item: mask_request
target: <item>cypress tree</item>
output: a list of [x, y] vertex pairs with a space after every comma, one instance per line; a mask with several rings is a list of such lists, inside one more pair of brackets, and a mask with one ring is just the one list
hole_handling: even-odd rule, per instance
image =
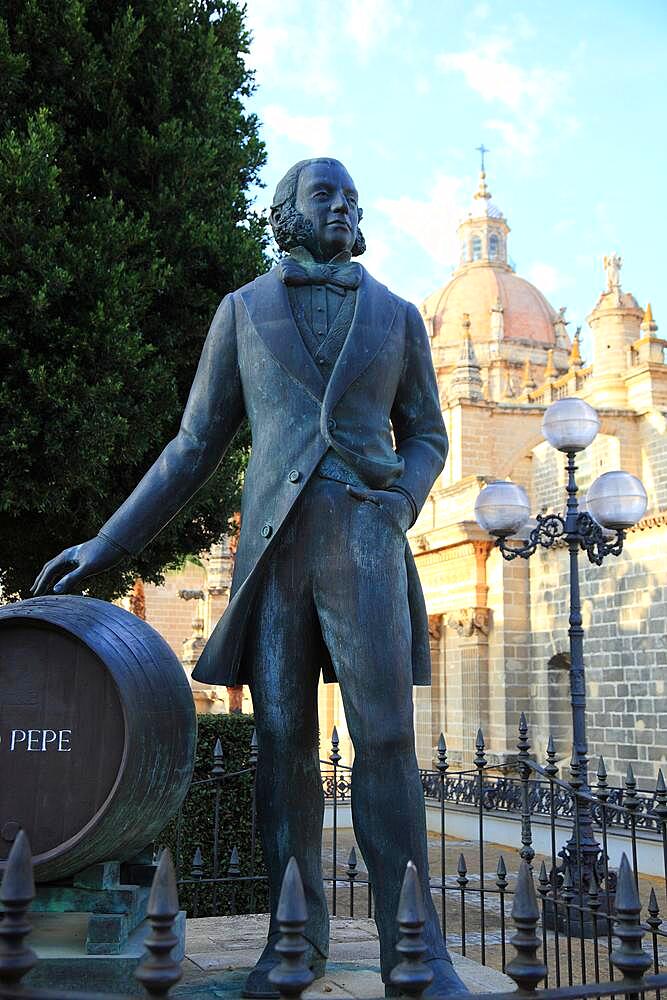
[[[176, 430], [207, 329], [220, 298], [267, 268], [265, 223], [252, 209], [250, 192], [265, 158], [256, 118], [243, 107], [254, 85], [243, 58], [249, 43], [242, 5], [227, 0], [0, 0], [0, 303], [0, 587], [5, 597], [24, 596], [42, 563], [67, 546], [91, 538], [132, 489]], [[206, 487], [141, 556], [90, 582], [90, 592], [107, 600], [127, 591], [135, 576], [159, 582], [163, 568], [208, 547], [228, 530], [228, 517], [237, 509], [248, 438], [243, 431]]]

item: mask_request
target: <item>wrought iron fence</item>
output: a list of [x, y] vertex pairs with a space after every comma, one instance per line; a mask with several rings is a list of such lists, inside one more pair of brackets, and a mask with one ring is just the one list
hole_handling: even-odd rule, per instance
[[[621, 996], [638, 1000], [652, 994], [658, 1000], [667, 984], [667, 973], [657, 973], [655, 930], [648, 921], [653, 937], [653, 957], [642, 948], [647, 927], [641, 923], [641, 904], [636, 878], [624, 853], [619, 868], [613, 919], [616, 946], [609, 953], [609, 981], [601, 981], [597, 966], [595, 982], [549, 988], [546, 948], [544, 942], [544, 898], [539, 904], [531, 868], [526, 859], [520, 862], [512, 904], [511, 919], [516, 931], [509, 941], [514, 953], [505, 964], [505, 972], [516, 985], [516, 990], [477, 995], [484, 1000], [514, 1000], [518, 997], [533, 997], [540, 1000], [567, 1000]], [[0, 1000], [112, 1000], [111, 994], [34, 989], [21, 982], [37, 961], [25, 940], [31, 929], [27, 914], [34, 894], [30, 849], [26, 835], [21, 831], [10, 853], [0, 892], [4, 912], [0, 921]], [[148, 954], [139, 964], [136, 975], [148, 998], [166, 997], [181, 977], [181, 966], [170, 957], [177, 940], [172, 930], [179, 905], [173, 869], [168, 851], [163, 851], [155, 878], [148, 910], [153, 932], [145, 940]], [[278, 909], [281, 937], [278, 948], [282, 960], [269, 976], [283, 999], [297, 1000], [315, 977], [304, 961], [307, 945], [304, 935], [307, 913], [303, 887], [296, 861], [292, 858], [285, 873]], [[397, 947], [401, 959], [390, 975], [391, 982], [401, 996], [418, 1000], [432, 979], [422, 935], [424, 924], [424, 908], [418, 874], [411, 861], [407, 866], [397, 913], [399, 936]], [[452, 994], [449, 1000], [462, 1000], [470, 994]], [[653, 966], [654, 975], [646, 975]]]
[[[537, 762], [531, 753], [527, 721], [522, 714], [518, 730], [516, 759], [511, 767], [488, 764], [483, 734], [478, 731], [473, 768], [457, 772], [450, 766], [444, 738], [439, 739], [434, 770], [422, 772], [422, 782], [430, 810], [436, 810], [438, 831], [430, 846], [431, 890], [439, 906], [447, 946], [504, 971], [507, 967], [507, 917], [515, 892], [518, 866], [522, 860], [535, 870], [542, 921], [542, 952], [546, 987], [599, 982], [604, 968], [613, 979], [613, 937], [616, 873], [609, 859], [611, 841], [623, 838], [636, 886], [642, 898], [656, 975], [667, 955], [662, 917], [667, 891], [667, 787], [660, 771], [653, 791], [639, 791], [630, 767], [623, 788], [609, 787], [603, 760], [599, 761], [595, 786], [591, 789], [582, 781], [575, 763], [568, 780], [559, 777], [555, 744], [549, 739], [544, 763]], [[224, 859], [220, 855], [217, 805], [227, 783], [255, 770], [257, 755], [256, 743], [249, 749], [248, 768], [228, 774], [220, 765], [200, 787], [208, 788], [212, 828], [201, 837], [211, 845], [208, 854], [198, 849], [192, 859], [175, 850], [179, 890], [192, 916], [235, 912], [265, 891], [265, 876], [258, 863], [253, 798], [252, 803], [252, 844]], [[324, 879], [332, 915], [372, 917], [373, 895], [366, 871], [351, 838], [347, 808], [351, 795], [351, 768], [340, 760], [338, 737], [334, 729], [330, 753], [322, 762], [323, 789], [330, 814], [323, 845]], [[639, 874], [638, 845], [648, 839], [661, 850], [661, 872], [652, 886]], [[488, 832], [493, 819], [515, 819], [516, 849], [497, 850]], [[474, 819], [474, 833], [463, 845], [451, 835], [452, 821], [463, 811]]]
[[[646, 975], [652, 964], [652, 958], [642, 947], [645, 929], [641, 922], [641, 905], [633, 873], [624, 853], [620, 864], [614, 921], [614, 935], [618, 943], [610, 954], [610, 980], [578, 985], [560, 986], [550, 990], [546, 984], [547, 969], [540, 926], [540, 911], [531, 868], [526, 860], [522, 860], [519, 868], [511, 915], [516, 930], [510, 941], [514, 954], [505, 966], [505, 971], [515, 984], [515, 990], [477, 995], [478, 1000], [514, 1000], [518, 997], [533, 997], [540, 1000], [573, 1000], [623, 995], [630, 1000], [638, 1000], [652, 993], [659, 1000], [662, 990], [667, 984], [667, 973]], [[305, 898], [296, 862], [292, 859], [285, 875], [278, 910], [282, 938], [278, 946], [283, 960], [270, 976], [282, 997], [298, 998], [314, 979], [304, 960], [307, 944], [304, 935], [306, 916]], [[426, 949], [423, 941], [424, 909], [417, 872], [412, 863], [408, 863], [397, 914], [399, 937], [397, 949], [403, 960], [391, 971], [391, 982], [401, 996], [418, 999], [431, 982], [433, 974], [425, 961]], [[449, 1000], [465, 1000], [469, 993], [449, 995]], [[544, 981], [546, 989], [539, 989], [539, 984]]]
[[[25, 940], [31, 932], [28, 912], [35, 893], [31, 852], [27, 836], [22, 829], [16, 838], [7, 861], [0, 889], [0, 899], [3, 911], [0, 915], [0, 1000], [128, 1000], [127, 994], [121, 995], [86, 991], [34, 988], [22, 981], [38, 963], [38, 957]], [[169, 850], [164, 850], [161, 855], [153, 881], [147, 911], [151, 929], [144, 941], [147, 953], [136, 969], [135, 976], [145, 998], [166, 998], [172, 988], [182, 977], [181, 965], [171, 957], [172, 949], [179, 943], [173, 928], [180, 908], [174, 869]]]

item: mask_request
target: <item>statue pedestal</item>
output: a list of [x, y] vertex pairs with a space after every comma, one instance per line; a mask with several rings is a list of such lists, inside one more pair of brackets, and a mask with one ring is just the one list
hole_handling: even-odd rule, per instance
[[[143, 942], [150, 929], [146, 914], [150, 886], [155, 870], [153, 862], [140, 861], [122, 866], [115, 862], [97, 864], [64, 882], [37, 886], [37, 895], [31, 908], [32, 932], [29, 943], [39, 957], [38, 964], [25, 979], [26, 985], [74, 990], [97, 990], [136, 994], [140, 987], [133, 974], [145, 951]], [[175, 956], [178, 961], [183, 957], [185, 945], [185, 911], [180, 912], [174, 930], [179, 940]]]

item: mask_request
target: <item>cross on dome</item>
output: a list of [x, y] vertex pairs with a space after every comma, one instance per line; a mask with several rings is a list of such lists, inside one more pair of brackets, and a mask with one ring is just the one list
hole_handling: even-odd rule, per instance
[[484, 157], [486, 153], [490, 152], [490, 150], [484, 146], [483, 142], [479, 147], [475, 147], [477, 151], [480, 152], [481, 164], [481, 173], [484, 174], [485, 168], [484, 161]]
[[491, 200], [491, 194], [487, 186], [484, 156], [490, 151], [482, 144], [477, 149], [481, 158], [481, 168], [478, 188], [473, 197], [473, 204], [468, 216], [459, 227], [459, 235], [461, 242], [461, 265], [465, 266], [481, 262], [490, 263], [508, 268], [506, 239], [509, 229], [501, 211]]

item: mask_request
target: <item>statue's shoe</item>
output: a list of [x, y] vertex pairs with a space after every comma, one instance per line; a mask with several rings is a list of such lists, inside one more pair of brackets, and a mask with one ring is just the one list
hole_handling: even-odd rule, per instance
[[[433, 972], [433, 980], [421, 995], [424, 1000], [445, 1000], [455, 994], [466, 994], [470, 992], [461, 979], [450, 960], [442, 958], [430, 959], [425, 963]], [[401, 995], [401, 988], [392, 984], [385, 984], [385, 998], [397, 997]]]
[[[280, 962], [280, 955], [275, 951], [275, 946], [279, 939], [279, 935], [275, 935], [269, 939], [257, 963], [249, 975], [240, 996], [254, 1000], [279, 1000], [279, 992], [269, 978], [269, 974]], [[326, 959], [315, 946], [309, 943], [305, 958], [306, 963], [313, 972], [316, 980], [325, 975]]]

